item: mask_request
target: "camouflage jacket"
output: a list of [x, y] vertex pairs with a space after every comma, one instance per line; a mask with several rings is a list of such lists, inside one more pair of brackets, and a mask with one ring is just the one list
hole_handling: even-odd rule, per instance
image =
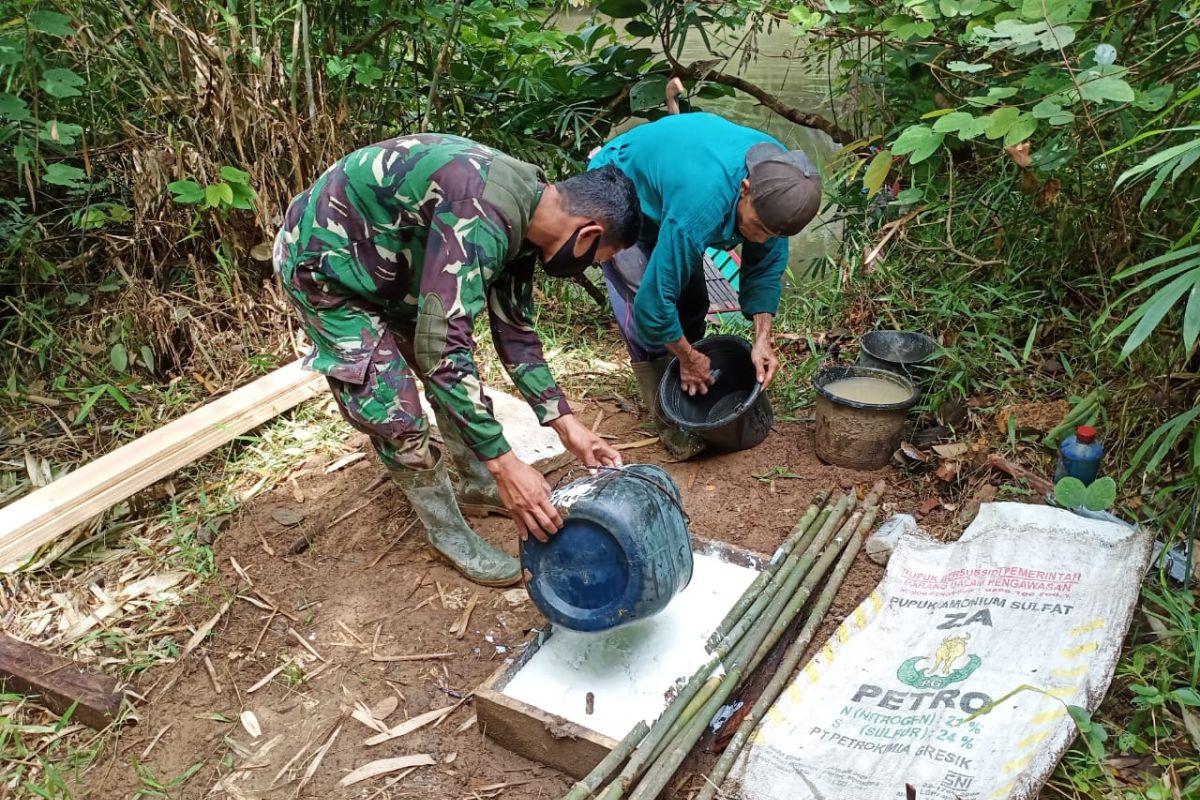
[[473, 319], [487, 306], [494, 347], [516, 386], [544, 425], [571, 410], [548, 368], [532, 323], [532, 280], [537, 250], [525, 240], [531, 216], [546, 180], [539, 169], [469, 140], [448, 135], [424, 134], [394, 138], [357, 150], [333, 165], [289, 205], [277, 244], [277, 265], [282, 279], [301, 304], [315, 342], [306, 363], [315, 370], [349, 383], [362, 383], [372, 353], [389, 325], [395, 335], [412, 336], [416, 365], [432, 401], [442, 406], [458, 425], [466, 441], [483, 460], [510, 450], [485, 398], [474, 359]]

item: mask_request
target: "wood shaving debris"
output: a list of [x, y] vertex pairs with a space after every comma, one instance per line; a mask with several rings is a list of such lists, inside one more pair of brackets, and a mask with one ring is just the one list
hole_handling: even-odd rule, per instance
[[240, 719], [242, 726], [252, 738], [259, 738], [262, 734], [261, 726], [253, 711], [246, 709], [241, 712]]
[[340, 780], [338, 785], [346, 787], [374, 777], [402, 770], [409, 770], [424, 766], [431, 766], [437, 763], [433, 757], [427, 754], [419, 754], [375, 760], [355, 769]]
[[460, 706], [460, 702], [452, 705], [430, 711], [412, 718], [388, 730], [368, 739], [364, 743], [368, 746], [374, 746], [406, 735], [435, 722], [439, 722]]
[[358, 451], [339, 458], [324, 469], [325, 474], [330, 474], [339, 470], [347, 466], [365, 458], [366, 452]]
[[212, 617], [205, 622], [188, 641], [179, 656], [179, 661], [184, 660], [208, 635], [232, 605], [232, 600], [227, 600]]

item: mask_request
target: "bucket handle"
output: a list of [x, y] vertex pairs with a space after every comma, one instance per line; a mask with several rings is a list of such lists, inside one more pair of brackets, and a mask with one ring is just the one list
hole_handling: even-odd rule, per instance
[[671, 490], [655, 479], [639, 473], [626, 471], [621, 468], [602, 465], [591, 467], [584, 465], [576, 465], [566, 470], [553, 487], [552, 491], [557, 490], [569, 478], [584, 470], [593, 475], [598, 471], [622, 472], [629, 477], [634, 477], [652, 486], [664, 494], [678, 509], [683, 516], [686, 523], [690, 525], [690, 517], [679, 501]]

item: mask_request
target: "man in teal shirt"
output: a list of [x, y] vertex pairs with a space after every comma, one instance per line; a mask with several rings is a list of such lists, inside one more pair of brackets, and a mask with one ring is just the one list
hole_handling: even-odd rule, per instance
[[[689, 394], [706, 393], [713, 380], [708, 359], [690, 345], [704, 336], [708, 303], [703, 263], [705, 249], [742, 246], [739, 297], [741, 311], [754, 325], [753, 358], [765, 389], [778, 367], [770, 332], [781, 294], [783, 273], [788, 263], [788, 237], [799, 232], [815, 217], [821, 203], [821, 183], [814, 166], [802, 151], [790, 151], [772, 136], [707, 113], [674, 115], [635, 128], [609, 142], [591, 158], [590, 168], [615, 165], [635, 183], [643, 216], [641, 241], [603, 264], [608, 291], [643, 397], [657, 419], [656, 388], [672, 355], [680, 360], [682, 386]], [[704, 448], [700, 439], [664, 424], [659, 420], [663, 444], [677, 458], [691, 457]]]

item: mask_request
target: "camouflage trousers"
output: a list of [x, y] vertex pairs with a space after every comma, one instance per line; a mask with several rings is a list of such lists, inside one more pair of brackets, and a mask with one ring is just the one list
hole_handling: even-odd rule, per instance
[[[368, 435], [382, 463], [391, 471], [428, 468], [434, 464], [429, 445], [430, 424], [421, 406], [413, 348], [415, 322], [399, 322], [385, 325], [360, 384], [326, 376], [332, 394], [344, 419], [354, 428]], [[298, 313], [309, 339], [314, 342], [322, 327], [321, 314], [293, 294], [298, 291], [285, 280], [282, 284], [289, 301]]]
[[367, 434], [382, 463], [390, 470], [422, 469], [434, 465], [429, 446], [429, 422], [421, 407], [419, 390], [415, 373], [412, 338], [390, 328], [374, 351], [362, 384], [353, 384], [331, 377], [327, 378], [332, 393], [344, 418], [355, 428]]

